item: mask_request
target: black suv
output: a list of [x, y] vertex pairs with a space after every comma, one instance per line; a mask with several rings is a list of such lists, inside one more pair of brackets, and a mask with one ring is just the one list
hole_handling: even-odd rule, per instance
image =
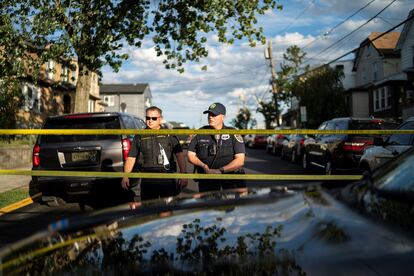
[[[129, 151], [133, 135], [42, 135], [37, 138], [33, 151], [33, 170], [74, 171], [123, 172], [123, 167]], [[33, 176], [30, 186], [30, 195], [42, 192], [42, 201], [54, 206], [61, 199], [71, 202], [80, 202], [94, 196], [99, 197], [104, 190], [106, 195], [111, 195], [112, 191], [120, 190], [121, 178], [75, 177], [65, 177]], [[82, 113], [47, 117], [42, 129], [142, 129], [146, 127], [144, 121], [140, 118], [124, 113]]]
[[[375, 135], [341, 135], [330, 134], [326, 135], [316, 135], [313, 137], [305, 140], [304, 144], [305, 150], [302, 159], [302, 165], [305, 170], [309, 170], [311, 166], [319, 168], [324, 170], [326, 174], [332, 174], [341, 171], [359, 171], [359, 161], [365, 148], [373, 144]], [[318, 130], [370, 130], [395, 129], [398, 125], [397, 123], [387, 122], [381, 119], [359, 118], [337, 118], [324, 122], [319, 126]]]

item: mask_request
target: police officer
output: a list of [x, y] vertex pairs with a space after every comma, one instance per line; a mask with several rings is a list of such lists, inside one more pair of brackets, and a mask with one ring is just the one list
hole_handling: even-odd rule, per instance
[[[166, 135], [136, 135], [130, 149], [129, 154], [124, 166], [124, 172], [130, 172], [137, 167], [135, 163], [138, 157], [141, 162], [140, 167], [141, 172], [171, 173], [175, 172], [176, 168], [173, 155], [175, 155], [181, 173], [186, 173], [185, 157], [178, 139], [176, 136]], [[177, 195], [183, 187], [187, 186], [188, 179], [181, 179], [177, 184], [175, 179], [142, 179], [140, 187], [141, 188], [140, 195], [142, 200], [152, 199], [160, 197], [165, 197]], [[162, 114], [162, 110], [155, 106], [146, 109], [146, 118], [147, 129], [161, 129]], [[122, 187], [126, 190], [130, 188], [130, 181], [128, 177], [124, 177], [121, 183]]]
[[[244, 173], [243, 168], [245, 157], [245, 148], [243, 138], [239, 135], [220, 134], [222, 135], [198, 135], [194, 136], [189, 146], [187, 155], [189, 162], [194, 165], [198, 173], [214, 174], [235, 173]], [[224, 120], [226, 112], [225, 106], [220, 103], [214, 103], [202, 114], [208, 114], [208, 121], [209, 125], [201, 128], [204, 129], [232, 129], [224, 125]], [[199, 180], [199, 191], [202, 192], [215, 190], [245, 187], [246, 185], [244, 180]]]

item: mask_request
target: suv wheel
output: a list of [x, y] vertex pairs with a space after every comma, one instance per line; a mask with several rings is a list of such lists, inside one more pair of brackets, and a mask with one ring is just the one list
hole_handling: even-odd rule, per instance
[[294, 151], [296, 151], [293, 147], [291, 157], [291, 161], [292, 163], [296, 163], [297, 159], [296, 161], [296, 152]]
[[310, 172], [310, 165], [307, 154], [308, 153], [304, 152], [302, 158], [302, 167], [304, 170], [308, 172], [309, 170]]
[[334, 171], [333, 169], [333, 165], [331, 160], [330, 158], [326, 161], [325, 168], [325, 174], [328, 175], [332, 175]]

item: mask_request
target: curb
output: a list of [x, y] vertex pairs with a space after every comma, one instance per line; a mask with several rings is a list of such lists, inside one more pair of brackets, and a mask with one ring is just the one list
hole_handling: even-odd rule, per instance
[[22, 200], [15, 203], [9, 205], [0, 209], [0, 216], [26, 206], [33, 203], [34, 201], [32, 200], [41, 196], [41, 193], [38, 193], [33, 196]]

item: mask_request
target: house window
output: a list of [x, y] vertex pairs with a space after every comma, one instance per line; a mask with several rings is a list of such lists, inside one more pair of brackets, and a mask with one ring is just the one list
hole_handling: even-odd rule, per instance
[[62, 82], [68, 82], [68, 73], [69, 71], [67, 67], [65, 66], [63, 66], [62, 69]]
[[88, 103], [88, 112], [94, 112], [95, 110], [95, 101], [91, 100], [89, 100]]
[[41, 112], [42, 110], [41, 96], [41, 92], [39, 88], [38, 88], [32, 84], [28, 83], [24, 83], [22, 89], [22, 102], [21, 107], [26, 111], [33, 110], [31, 111]]
[[378, 69], [377, 62], [374, 62], [373, 65], [373, 79], [375, 82], [378, 78]]
[[367, 81], [367, 79], [365, 67], [363, 67], [362, 70], [362, 77], [363, 83], [366, 83]]
[[374, 110], [375, 112], [384, 110], [392, 108], [391, 107], [392, 102], [391, 93], [389, 87], [382, 87], [382, 88], [375, 90], [374, 91]]
[[47, 74], [47, 78], [53, 80], [54, 78], [55, 62], [53, 60], [49, 60], [47, 63], [46, 70]]
[[380, 109], [379, 100], [379, 90], [375, 90], [374, 93], [374, 111], [378, 111]]
[[386, 108], [389, 109], [390, 109], [392, 104], [392, 100], [391, 89], [388, 87], [386, 87]]
[[104, 96], [104, 102], [108, 104], [108, 108], [109, 107], [115, 106], [115, 96]]

